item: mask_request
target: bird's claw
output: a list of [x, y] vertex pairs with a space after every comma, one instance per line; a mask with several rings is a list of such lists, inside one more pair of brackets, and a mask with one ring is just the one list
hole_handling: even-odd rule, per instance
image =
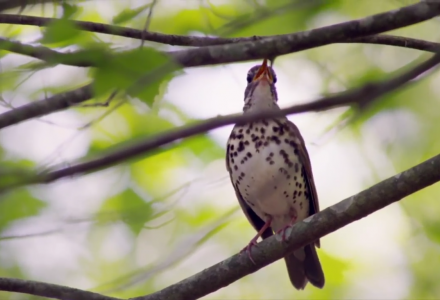
[[283, 243], [286, 239], [286, 231], [288, 227], [289, 229], [290, 225], [291, 224], [287, 225], [281, 229], [277, 231], [276, 230], [276, 234], [280, 234], [282, 238], [281, 240]]
[[251, 248], [256, 245], [257, 245], [257, 244], [256, 240], [251, 240], [249, 244], [240, 251], [240, 254], [243, 254], [245, 252], [247, 253], [249, 258], [252, 262], [252, 263], [256, 264], [252, 257], [251, 252]]
[[276, 230], [276, 234], [280, 234], [282, 238], [281, 242], [282, 241], [283, 243], [286, 239], [286, 230], [290, 227], [296, 222], [296, 218], [293, 218], [290, 223], [285, 226], [281, 229], [277, 231]]

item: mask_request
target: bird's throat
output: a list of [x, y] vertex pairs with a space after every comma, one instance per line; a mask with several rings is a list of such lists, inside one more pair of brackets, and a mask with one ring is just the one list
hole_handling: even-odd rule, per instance
[[246, 113], [260, 111], [275, 110], [279, 110], [276, 100], [275, 96], [270, 85], [267, 81], [263, 80], [257, 85], [249, 97], [245, 101], [244, 112]]

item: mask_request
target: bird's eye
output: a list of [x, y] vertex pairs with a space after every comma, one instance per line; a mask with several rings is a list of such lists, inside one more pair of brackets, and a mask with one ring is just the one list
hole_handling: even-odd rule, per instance
[[250, 83], [251, 82], [253, 78], [253, 74], [252, 73], [248, 73], [247, 78], [247, 82]]

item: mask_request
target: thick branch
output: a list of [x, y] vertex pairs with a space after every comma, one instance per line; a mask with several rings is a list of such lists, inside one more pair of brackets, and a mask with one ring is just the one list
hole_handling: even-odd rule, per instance
[[64, 300], [121, 300], [121, 299], [110, 297], [95, 293], [59, 285], [45, 283], [41, 282], [17, 279], [8, 278], [4, 278], [0, 277], [0, 291], [5, 291], [21, 293], [57, 299]]
[[307, 31], [273, 37], [265, 38], [257, 41], [206, 47], [177, 51], [170, 53], [178, 63], [186, 67], [199, 66], [203, 65], [235, 62], [274, 57], [334, 43], [339, 43], [356, 38], [373, 35], [422, 22], [432, 18], [440, 14], [440, 1], [438, 2], [422, 2], [395, 10], [370, 16], [362, 19], [350, 21]]
[[[274, 38], [281, 38], [286, 35], [260, 36], [234, 38], [210, 37], [197, 36], [175, 35], [164, 34], [156, 32], [146, 31], [131, 28], [91, 22], [79, 21], [73, 21], [80, 29], [93, 32], [138, 39], [165, 44], [179, 46], [188, 46], [201, 47], [230, 44], [235, 44], [241, 42], [250, 42], [260, 40], [271, 37]], [[388, 45], [414, 49], [433, 52], [440, 48], [440, 44], [417, 39], [407, 38], [389, 35], [382, 35], [378, 36], [370, 36], [354, 39], [347, 39], [341, 43], [362, 43]], [[0, 14], [0, 24], [30, 25], [43, 27], [58, 19], [30, 16], [4, 14]]]
[[[415, 24], [432, 18], [440, 14], [440, 2], [422, 2], [396, 10], [370, 16], [362, 19], [350, 21], [307, 31], [263, 38], [255, 41], [197, 48], [170, 52], [169, 55], [184, 67], [190, 67], [244, 61], [277, 56], [335, 43], [339, 43], [347, 41], [353, 42], [354, 39], [371, 35]], [[30, 46], [6, 40], [0, 45], [6, 50], [35, 57], [44, 60], [52, 53], [59, 63], [80, 66], [93, 66], [93, 61], [75, 60], [79, 56], [75, 53], [60, 53], [44, 47], [34, 47], [33, 51]], [[375, 39], [369, 38], [375, 43], [385, 42], [402, 45], [402, 41], [389, 41], [390, 38]], [[421, 45], [413, 40], [407, 44]], [[426, 42], [422, 47], [426, 48]]]
[[[309, 103], [294, 106], [277, 111], [268, 111], [244, 115], [238, 114], [214, 118], [192, 125], [180, 127], [158, 135], [147, 140], [88, 161], [60, 169], [41, 174], [27, 182], [19, 183], [23, 184], [48, 183], [66, 177], [79, 174], [83, 174], [108, 167], [137, 156], [154, 149], [164, 146], [177, 140], [198, 134], [223, 126], [236, 123], [245, 123], [255, 121], [259, 119], [279, 117], [284, 115], [311, 111], [320, 111], [332, 108], [354, 104], [365, 106], [376, 98], [396, 89], [428, 70], [440, 63], [440, 54], [436, 54], [432, 58], [421, 64], [400, 75], [381, 82], [370, 83], [360, 88], [333, 96], [328, 97]], [[12, 186], [3, 187], [3, 190], [12, 188]]]
[[[91, 67], [96, 66], [95, 57], [92, 53], [83, 50], [63, 53], [44, 46], [36, 46], [30, 45], [0, 37], [0, 49], [2, 49], [10, 52], [27, 56], [42, 60], [49, 63], [56, 64], [61, 64], [78, 67]], [[438, 52], [440, 48], [440, 43], [426, 41], [422, 40], [390, 35], [376, 35], [374, 36], [370, 36], [344, 40], [336, 43], [359, 43], [396, 46], [411, 49], [433, 52]], [[193, 67], [199, 65], [185, 65], [183, 60], [182, 63], [180, 60], [185, 59], [185, 55], [180, 54], [182, 51], [191, 56], [196, 51], [201, 51], [196, 49], [192, 49], [167, 53], [173, 58], [175, 58], [185, 67]], [[209, 64], [219, 64], [224, 63], [221, 59]]]
[[6, 112], [0, 115], [0, 129], [20, 122], [52, 113], [78, 104], [92, 98], [92, 89], [90, 84], [75, 90], [55, 95], [48, 98], [27, 104], [20, 107]]
[[286, 231], [287, 240], [284, 244], [280, 242], [281, 238], [277, 235], [264, 240], [252, 249], [252, 256], [256, 264], [252, 263], [246, 255], [235, 255], [180, 282], [153, 294], [135, 298], [130, 300], [183, 300], [198, 299], [232, 283], [270, 264], [295, 250], [345, 226], [408, 196], [439, 181], [440, 181], [440, 155], [437, 156], [375, 185], [328, 208], [317, 214], [297, 223]]

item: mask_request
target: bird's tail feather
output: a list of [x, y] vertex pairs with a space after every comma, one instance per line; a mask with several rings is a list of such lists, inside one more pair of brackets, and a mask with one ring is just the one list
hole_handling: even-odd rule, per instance
[[[304, 289], [308, 282], [309, 282], [316, 287], [321, 288], [325, 285], [325, 279], [323, 271], [318, 257], [316, 251], [314, 244], [305, 246], [305, 247], [289, 254], [285, 257], [286, 264], [290, 280], [292, 284], [296, 289], [300, 290]], [[302, 256], [297, 254], [302, 253]]]

